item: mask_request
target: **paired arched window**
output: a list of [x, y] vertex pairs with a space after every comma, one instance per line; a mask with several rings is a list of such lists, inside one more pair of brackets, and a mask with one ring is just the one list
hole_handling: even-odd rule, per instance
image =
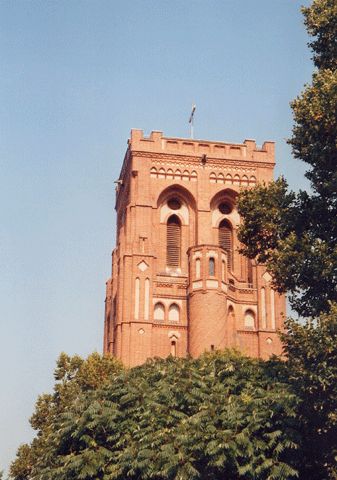
[[226, 251], [228, 260], [228, 269], [231, 270], [233, 266], [233, 234], [231, 225], [226, 219], [222, 220], [219, 226], [219, 245]]
[[154, 308], [154, 320], [160, 321], [164, 321], [165, 319], [165, 309], [163, 304], [161, 303], [156, 303], [155, 307]]
[[[180, 320], [180, 310], [179, 306], [175, 303], [174, 303], [169, 306], [168, 313], [168, 321], [171, 322], [179, 322]], [[159, 302], [155, 304], [154, 308], [153, 317], [155, 321], [165, 321], [165, 307], [163, 303]]]
[[167, 266], [172, 267], [179, 267], [181, 259], [181, 224], [179, 219], [177, 215], [171, 215], [167, 222], [167, 243], [166, 260]]
[[176, 304], [171, 304], [169, 308], [168, 316], [168, 320], [171, 321], [175, 322], [179, 322], [180, 318], [180, 310], [178, 305]]

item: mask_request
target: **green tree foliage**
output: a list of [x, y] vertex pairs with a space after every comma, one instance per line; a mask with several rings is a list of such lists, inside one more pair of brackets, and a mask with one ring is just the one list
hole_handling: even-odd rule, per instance
[[[218, 352], [214, 354], [206, 354], [198, 359], [178, 359], [154, 360], [134, 369], [115, 369], [107, 382], [95, 389], [82, 390], [79, 395], [73, 396], [67, 407], [50, 421], [48, 437], [34, 459], [34, 464], [25, 479], [30, 480], [99, 480], [151, 479], [155, 480], [174, 479], [187, 480], [202, 479], [206, 480], [227, 479], [289, 479], [297, 477], [296, 470], [290, 465], [296, 452], [298, 438], [295, 428], [297, 399], [285, 381], [284, 363], [275, 360], [268, 362], [247, 358], [233, 352]], [[11, 473], [15, 480], [20, 478], [12, 467]]]
[[113, 373], [121, 370], [121, 365], [116, 360], [106, 357], [102, 357], [96, 353], [92, 354], [85, 360], [78, 356], [70, 357], [63, 352], [58, 359], [56, 368], [54, 373], [55, 383], [53, 394], [42, 394], [37, 400], [34, 413], [30, 420], [32, 427], [36, 430], [37, 434], [30, 445], [24, 444], [19, 447], [16, 458], [12, 464], [10, 470], [11, 477], [17, 480], [26, 480], [35, 478], [35, 471], [37, 467], [42, 461], [48, 461], [44, 454], [48, 451], [49, 443], [54, 437], [54, 431], [55, 423], [61, 414], [65, 414], [81, 394], [94, 390], [108, 381]]
[[311, 7], [304, 8], [302, 9], [305, 17], [305, 23], [308, 33], [315, 39], [309, 44], [314, 53], [313, 59], [316, 66], [321, 69], [330, 69], [335, 70], [337, 66], [337, 44], [336, 40], [337, 22], [337, 4], [335, 0], [315, 0]]
[[314, 72], [311, 85], [307, 85], [303, 93], [292, 102], [294, 117], [294, 126], [290, 143], [295, 158], [305, 161], [309, 168], [306, 174], [311, 184], [311, 193], [303, 191], [295, 193], [288, 190], [286, 181], [282, 178], [268, 185], [261, 185], [240, 195], [239, 210], [244, 221], [239, 233], [239, 238], [243, 245], [242, 253], [265, 264], [273, 276], [275, 285], [280, 292], [289, 292], [292, 306], [302, 316], [318, 315], [329, 310], [329, 301], [337, 301], [337, 97], [337, 0], [314, 0], [311, 6], [303, 9], [307, 30], [314, 38], [310, 45], [314, 53], [314, 61], [319, 70]]
[[282, 336], [285, 344], [285, 353], [287, 357], [286, 368], [289, 384], [299, 400], [297, 419], [299, 423], [297, 427], [300, 433], [301, 439], [297, 465], [301, 479], [319, 480], [330, 479], [337, 479], [337, 323], [337, 305], [332, 305], [331, 312], [321, 316], [317, 322], [309, 321], [304, 326], [292, 320], [288, 320], [287, 325], [288, 332]]

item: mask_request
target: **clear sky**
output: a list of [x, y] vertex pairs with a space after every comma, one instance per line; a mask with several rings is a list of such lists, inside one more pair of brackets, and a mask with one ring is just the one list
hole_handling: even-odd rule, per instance
[[312, 68], [306, 34], [299, 9], [306, 0], [109, 0], [35, 1], [1, 0], [0, 5], [0, 183], [0, 269], [1, 373], [0, 420], [0, 469], [7, 466], [19, 444], [31, 440], [32, 434], [28, 421], [38, 394], [52, 389], [55, 360], [61, 351], [84, 356], [95, 350], [101, 352], [102, 345], [105, 281], [110, 272], [110, 256], [115, 237], [114, 182], [118, 177], [130, 129], [161, 130], [168, 136], [189, 136], [188, 119], [192, 102], [196, 103], [195, 138], [240, 142], [247, 138], [255, 138], [260, 145], [266, 140], [277, 141], [277, 174], [285, 174], [292, 188], [305, 188], [302, 163], [293, 159], [284, 139], [290, 135], [292, 120], [289, 103], [310, 79]]

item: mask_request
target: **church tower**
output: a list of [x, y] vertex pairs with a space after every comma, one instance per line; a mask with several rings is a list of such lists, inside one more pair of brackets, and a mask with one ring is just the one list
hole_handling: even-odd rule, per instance
[[267, 358], [273, 353], [280, 354], [282, 349], [276, 330], [282, 329], [285, 310], [285, 298], [271, 287], [271, 277], [264, 267], [238, 254], [237, 230], [241, 220], [236, 207], [236, 198], [241, 189], [250, 188], [260, 182], [272, 181], [274, 165], [274, 142], [265, 142], [260, 149], [253, 140], [246, 140], [241, 144], [164, 137], [162, 132], [154, 131], [146, 138], [141, 130], [132, 130], [116, 190], [117, 232], [116, 247], [112, 254], [112, 276], [107, 282], [104, 336], [104, 353], [114, 355], [127, 365], [133, 366], [143, 363], [148, 357], [187, 356], [197, 357], [205, 351], [234, 347], [249, 356]]

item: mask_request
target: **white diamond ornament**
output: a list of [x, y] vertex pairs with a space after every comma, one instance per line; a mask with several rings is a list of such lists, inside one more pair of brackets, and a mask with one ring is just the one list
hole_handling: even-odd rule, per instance
[[139, 270], [143, 272], [146, 270], [147, 270], [148, 266], [146, 262], [145, 261], [141, 261], [138, 265]]

